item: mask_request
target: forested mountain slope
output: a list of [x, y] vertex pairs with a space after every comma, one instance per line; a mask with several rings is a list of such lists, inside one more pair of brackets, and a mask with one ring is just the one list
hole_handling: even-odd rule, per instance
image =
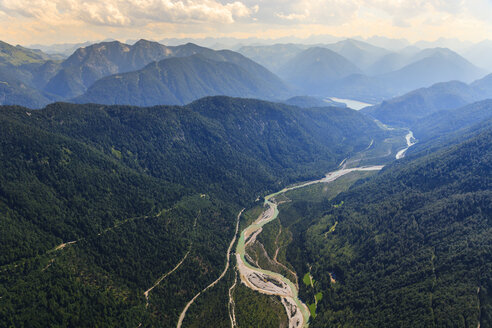
[[[476, 327], [479, 323], [483, 328], [492, 325], [491, 295], [492, 285], [491, 265], [492, 247], [490, 241], [492, 237], [492, 131], [489, 124], [486, 129], [476, 129], [476, 133], [468, 134], [466, 140], [429, 152], [415, 153], [388, 166], [376, 177], [338, 196], [334, 200], [317, 204], [307, 202], [290, 205], [310, 221], [298, 223], [295, 241], [289, 247], [289, 254], [293, 264], [303, 253], [310, 265], [310, 271], [315, 281], [315, 293], [322, 292], [323, 296], [318, 305], [317, 316], [312, 322], [311, 327], [353, 326], [362, 327], [391, 327], [400, 326], [423, 327]], [[337, 282], [331, 281], [327, 273], [331, 273]], [[288, 215], [280, 220], [292, 220]]]
[[[124, 99], [126, 91], [130, 93], [135, 97], [151, 96], [155, 89], [148, 90], [149, 82], [156, 83], [162, 79], [147, 76], [152, 68], [166, 72], [171, 75], [165, 78], [171, 82], [182, 83], [183, 74], [188, 74], [190, 79], [197, 80], [202, 76], [192, 74], [205, 74], [202, 70], [197, 71], [185, 65], [193, 65], [187, 60], [184, 64], [176, 58], [188, 57], [199, 54], [210, 60], [232, 63], [247, 71], [249, 79], [255, 78], [259, 89], [265, 88], [264, 93], [279, 92], [280, 99], [287, 90], [276, 76], [260, 65], [233, 51], [216, 51], [190, 43], [178, 46], [170, 47], [154, 42], [140, 40], [132, 46], [115, 41], [111, 42], [106, 42], [79, 49], [62, 63], [60, 71], [47, 83], [45, 90], [58, 95], [65, 99], [69, 99], [83, 94], [97, 81], [110, 75], [119, 74], [117, 79], [131, 79], [124, 84], [133, 83], [130, 90], [124, 90], [114, 95], [115, 99]], [[241, 80], [237, 81], [205, 81], [212, 84], [210, 89], [200, 93], [204, 86], [195, 92], [201, 95], [192, 100], [209, 95], [217, 95], [211, 90], [217, 89], [216, 84], [220, 84], [224, 89], [224, 83], [231, 83], [230, 88], [235, 88], [236, 93], [223, 93], [234, 96], [248, 96], [252, 93], [241, 94]], [[98, 82], [88, 93], [92, 94], [98, 89], [100, 98], [105, 91], [116, 92], [119, 90], [108, 89], [107, 83], [112, 88], [117, 80], [109, 78]], [[126, 104], [141, 105], [166, 104], [181, 104], [182, 102], [171, 101], [163, 102], [140, 101], [122, 102]], [[175, 58], [174, 60], [165, 62], [178, 67], [172, 67], [173, 71], [160, 66], [156, 63], [168, 58]], [[99, 103], [112, 104], [121, 104], [121, 101], [116, 101], [108, 95]], [[132, 81], [135, 76], [142, 77], [142, 85]], [[186, 93], [193, 93], [198, 86], [192, 84]], [[227, 69], [222, 66], [223, 71], [217, 68], [222, 74], [227, 74]], [[143, 73], [127, 74], [122, 73], [135, 72], [143, 69]], [[246, 76], [240, 76], [245, 79], [249, 82]], [[146, 66], [154, 62], [154, 65]], [[154, 75], [160, 73], [154, 71]], [[162, 95], [162, 91], [157, 95]]]
[[[185, 304], [197, 293], [217, 278], [224, 267], [226, 250], [233, 235], [236, 215], [243, 206], [252, 204], [257, 197], [268, 190], [275, 190], [288, 183], [321, 175], [351, 153], [366, 148], [371, 140], [382, 141], [392, 133], [381, 129], [373, 122], [355, 111], [337, 108], [304, 109], [254, 100], [210, 96], [184, 107], [158, 107], [146, 108], [56, 103], [36, 112], [20, 107], [1, 107], [0, 112], [0, 167], [1, 256], [0, 261], [0, 321], [13, 325], [135, 327], [141, 323], [146, 326], [174, 326]], [[214, 327], [229, 325], [225, 301], [220, 296], [215, 301], [223, 305], [213, 308], [203, 307], [188, 315], [189, 320], [199, 320], [202, 315], [213, 313]], [[177, 266], [177, 270], [152, 291], [147, 308], [144, 292], [162, 276]]]
[[425, 117], [415, 122], [411, 127], [415, 137], [422, 141], [428, 141], [439, 137], [444, 138], [453, 133], [460, 133], [460, 130], [467, 129], [485, 121], [492, 119], [492, 100], [489, 99], [458, 108], [449, 110], [441, 110]]
[[40, 52], [35, 51], [19, 46], [13, 46], [0, 40], [0, 65], [6, 65], [19, 66], [27, 64], [42, 63], [50, 57]]

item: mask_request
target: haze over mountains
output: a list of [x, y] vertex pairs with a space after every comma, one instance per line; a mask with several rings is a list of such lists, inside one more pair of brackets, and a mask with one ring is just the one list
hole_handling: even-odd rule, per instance
[[279, 76], [292, 85], [302, 90], [303, 93], [321, 95], [325, 94], [330, 84], [343, 78], [351, 75], [361, 73], [360, 69], [342, 56], [328, 49], [319, 47], [314, 47], [303, 51], [287, 62], [278, 70]]
[[82, 94], [96, 81], [103, 77], [118, 73], [123, 73], [137, 70], [142, 68], [149, 63], [172, 57], [184, 57], [199, 54], [210, 55], [215, 52], [210, 49], [197, 46], [193, 44], [187, 44], [175, 47], [168, 47], [155, 42], [141, 40], [131, 46], [116, 41], [107, 43], [102, 43], [79, 49], [62, 63], [60, 72], [49, 81], [46, 89], [53, 92], [62, 89], [64, 84], [71, 88], [58, 93], [61, 97], [71, 98]]
[[[204, 96], [221, 95], [257, 98], [271, 100], [281, 100], [296, 96], [334, 97], [359, 100], [371, 103], [377, 103], [422, 87], [429, 87], [436, 83], [454, 80], [469, 83], [486, 75], [485, 64], [490, 43], [484, 42], [466, 48], [468, 56], [483, 68], [478, 67], [448, 48], [430, 48], [422, 50], [414, 46], [398, 47], [404, 43], [383, 39], [377, 39], [379, 45], [387, 44], [390, 50], [360, 40], [348, 39], [314, 46], [299, 44], [252, 45], [240, 47], [237, 51], [218, 51], [188, 43], [176, 46], [168, 46], [155, 42], [140, 40], [131, 45], [115, 41], [102, 42], [79, 48], [64, 60], [59, 56], [46, 54], [41, 51], [1, 44], [0, 84], [0, 103], [24, 105], [33, 108], [39, 108], [54, 101], [99, 102], [109, 104], [147, 105], [168, 104], [184, 104]], [[189, 57], [200, 53], [204, 58], [176, 60], [177, 66], [164, 77], [158, 70], [166, 66], [164, 59]], [[67, 45], [60, 45], [60, 49], [66, 49]], [[421, 45], [434, 46], [430, 43]]]
[[[8, 61], [5, 65], [6, 69], [14, 78], [10, 78], [5, 74], [5, 82], [11, 81], [8, 90], [4, 90], [3, 104], [18, 104], [36, 108], [55, 100], [69, 101], [75, 97], [81, 96], [95, 82], [110, 75], [139, 70], [151, 63], [167, 58], [179, 58], [201, 54], [209, 69], [206, 76], [197, 76], [204, 72], [201, 67], [196, 71], [188, 71], [189, 67], [184, 66], [182, 73], [192, 78], [202, 78], [209, 82], [215, 78], [215, 84], [203, 92], [193, 91], [194, 82], [180, 86], [186, 89], [173, 91], [177, 96], [170, 93], [152, 94], [155, 100], [152, 104], [179, 104], [180, 94], [190, 94], [181, 100], [188, 102], [209, 95], [223, 94], [233, 96], [246, 96], [267, 99], [280, 99], [289, 97], [289, 89], [275, 76], [264, 68], [239, 54], [228, 51], [217, 52], [211, 49], [189, 44], [173, 47], [169, 47], [153, 42], [141, 40], [131, 46], [115, 41], [96, 44], [80, 49], [63, 61], [45, 60], [39, 55], [27, 63], [21, 62], [22, 58], [37, 55], [31, 50], [5, 51]], [[226, 79], [219, 81], [216, 68], [225, 76], [230, 75], [232, 79], [250, 86], [244, 88], [234, 87], [235, 83], [227, 84]], [[137, 89], [143, 97], [154, 91], [145, 89], [146, 85], [138, 85]], [[170, 83], [177, 81], [184, 76], [170, 75]], [[115, 99], [123, 99], [127, 94], [114, 94]], [[11, 94], [20, 94], [24, 97], [16, 96], [17, 101], [11, 101]], [[132, 104], [143, 104], [142, 99]], [[146, 72], [153, 71], [150, 67]], [[105, 83], [101, 82], [95, 88]]]
[[326, 49], [327, 48], [338, 53], [357, 65], [360, 69], [364, 71], [371, 65], [376, 61], [383, 56], [391, 52], [379, 47], [374, 46], [364, 42], [351, 39], [347, 39], [330, 45], [326, 45]]
[[141, 106], [149, 106], [162, 104], [164, 98], [166, 104], [183, 105], [205, 96], [224, 95], [249, 98], [272, 99], [284, 99], [290, 94], [290, 90], [274, 75], [262, 67], [238, 54], [228, 51], [223, 51], [212, 55], [199, 54], [187, 57], [179, 57], [171, 58], [149, 64], [144, 69], [133, 72], [109, 76], [96, 82], [81, 96], [73, 100], [79, 103], [127, 104]]
[[[412, 56], [404, 55], [393, 55], [392, 61], [387, 59], [389, 55], [385, 55], [380, 60], [360, 67], [366, 67], [366, 72], [347, 74], [327, 86], [321, 79], [316, 91], [328, 95], [343, 98], [353, 98], [373, 102], [377, 102], [412, 90], [424, 86], [429, 86], [440, 81], [458, 80], [466, 82], [470, 82], [485, 75], [486, 71], [478, 68], [457, 54], [447, 49], [426, 49]], [[367, 58], [364, 50], [358, 49], [351, 57]], [[312, 70], [303, 74], [323, 75], [323, 73], [329, 76], [330, 72]], [[301, 76], [297, 81], [302, 86], [303, 80]], [[305, 62], [309, 62], [310, 58], [305, 58]], [[310, 86], [306, 85], [304, 89], [308, 90]], [[373, 59], [378, 58], [373, 55]]]
[[[486, 75], [487, 71], [474, 65], [458, 54], [446, 48], [432, 48], [421, 50], [417, 48], [406, 47], [397, 53], [356, 40], [345, 40], [329, 45], [319, 45], [310, 48], [300, 45], [249, 46], [240, 48], [239, 51], [264, 65], [296, 87], [302, 92], [313, 95], [355, 99], [375, 103], [407, 92], [420, 87], [430, 86], [435, 83], [456, 80], [468, 83]], [[326, 51], [321, 55], [322, 49], [328, 49], [332, 52]], [[314, 55], [315, 51], [319, 56]]]

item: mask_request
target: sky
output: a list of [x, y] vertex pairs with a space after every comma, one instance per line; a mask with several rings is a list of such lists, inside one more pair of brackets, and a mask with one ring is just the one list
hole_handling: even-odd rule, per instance
[[120, 40], [137, 39], [161, 40], [167, 38], [184, 38], [223, 37], [272, 39], [291, 36], [302, 37], [327, 34], [342, 37], [370, 37], [375, 35], [393, 38], [405, 38], [412, 42], [423, 40], [431, 41], [443, 37], [475, 42], [492, 38], [492, 0], [296, 0], [107, 0], [0, 0], [0, 40], [14, 44], [38, 44], [71, 43], [111, 38]]

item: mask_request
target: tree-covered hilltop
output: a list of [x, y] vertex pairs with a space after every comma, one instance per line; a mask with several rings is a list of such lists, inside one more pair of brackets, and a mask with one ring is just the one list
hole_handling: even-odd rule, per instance
[[[128, 79], [125, 84], [130, 84], [135, 74], [128, 75], [123, 73], [140, 71], [149, 64], [159, 62], [165, 59], [190, 57], [197, 54], [216, 62], [235, 64], [257, 78], [256, 82], [263, 82], [263, 86], [279, 92], [285, 92], [286, 88], [276, 76], [265, 68], [240, 54], [232, 51], [226, 50], [217, 51], [190, 43], [177, 46], [166, 46], [159, 43], [145, 40], [140, 40], [131, 46], [117, 41], [104, 42], [77, 49], [73, 54], [61, 63], [58, 71], [45, 82], [44, 90], [57, 95], [64, 99], [70, 99], [84, 94], [91, 85], [97, 83], [88, 96], [95, 97], [100, 86], [111, 82], [104, 88], [114, 87], [115, 81], [111, 79], [103, 79], [111, 75], [118, 74], [119, 78]], [[196, 72], [190, 67], [180, 67], [170, 73], [192, 74]], [[117, 98], [110, 98], [108, 94], [103, 103], [115, 103], [109, 101], [117, 99], [123, 100], [124, 94]], [[149, 73], [149, 68], [138, 74], [144, 77], [157, 74], [160, 72]], [[163, 99], [157, 104], [175, 104], [169, 100]], [[169, 77], [170, 80], [183, 82], [180, 76]], [[175, 64], [182, 61], [177, 59], [170, 61], [163, 62]], [[222, 70], [232, 65], [217, 65]], [[145, 100], [141, 99], [139, 104], [135, 102], [126, 104], [141, 105]], [[195, 89], [189, 89], [188, 93], [193, 93]], [[167, 68], [164, 64], [157, 68]], [[190, 60], [185, 60], [185, 63], [190, 64]], [[147, 84], [140, 87], [149, 87]], [[150, 65], [151, 69], [157, 67]], [[199, 73], [205, 74], [205, 70]], [[102, 79], [103, 82], [96, 82]], [[194, 78], [199, 79], [199, 75]]]
[[[364, 183], [357, 183], [348, 191], [331, 200], [318, 203], [307, 200], [287, 205], [298, 210], [280, 211], [280, 219], [285, 225], [295, 219], [292, 213], [302, 213], [303, 220], [290, 228], [294, 233], [294, 239], [288, 250], [288, 259], [296, 265], [297, 272], [303, 274], [309, 270], [315, 280], [315, 292], [323, 295], [317, 306], [317, 316], [312, 321], [311, 327], [330, 327], [334, 326], [363, 327], [476, 327], [479, 321], [482, 327], [491, 327], [492, 253], [492, 129], [487, 129], [478, 128], [474, 134], [452, 145], [429, 152], [416, 153], [390, 165], [374, 178]], [[329, 272], [336, 282], [331, 281]]]
[[1, 115], [0, 187], [0, 195], [2, 206], [1, 232], [3, 236], [0, 248], [0, 266], [25, 258], [42, 254], [64, 241], [76, 240], [87, 235], [98, 233], [114, 225], [115, 221], [123, 218], [156, 214], [162, 209], [170, 206], [185, 194], [184, 188], [138, 172], [121, 164], [115, 159], [92, 147], [67, 137], [51, 133], [32, 125], [27, 125]]
[[220, 53], [206, 56], [201, 54], [185, 57], [175, 57], [152, 63], [139, 70], [127, 73], [108, 76], [97, 81], [82, 95], [73, 100], [78, 103], [118, 104], [139, 106], [170, 105], [183, 105], [206, 96], [225, 95], [235, 97], [248, 97], [264, 99], [280, 99], [290, 95], [290, 91], [280, 79], [259, 65], [246, 58], [230, 58]]
[[[147, 108], [93, 105], [54, 104], [36, 112], [18, 106], [0, 108], [0, 292], [0, 322], [13, 326], [99, 326], [136, 327], [141, 323], [145, 326], [174, 326], [186, 302], [219, 276], [225, 265], [225, 253], [233, 235], [236, 215], [242, 207], [252, 204], [257, 197], [292, 182], [320, 176], [352, 153], [365, 149], [371, 141], [381, 142], [397, 133], [383, 130], [368, 118], [352, 110], [335, 108], [307, 109], [259, 101], [211, 96], [183, 107], [157, 107]], [[227, 311], [199, 307], [190, 311], [190, 319], [210, 315], [220, 325], [228, 322]], [[177, 270], [150, 292], [148, 308], [144, 294], [160, 277], [177, 266]]]

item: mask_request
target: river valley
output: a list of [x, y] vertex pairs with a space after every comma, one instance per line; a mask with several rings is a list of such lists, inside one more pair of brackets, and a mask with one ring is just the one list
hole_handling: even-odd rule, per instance
[[294, 283], [285, 277], [278, 273], [262, 269], [252, 265], [246, 258], [246, 247], [254, 242], [256, 238], [262, 231], [262, 227], [266, 224], [276, 219], [279, 213], [278, 204], [274, 197], [292, 190], [301, 188], [318, 183], [329, 183], [351, 172], [358, 171], [376, 171], [381, 170], [384, 166], [366, 166], [368, 167], [344, 168], [328, 173], [324, 178], [285, 188], [278, 192], [266, 196], [264, 205], [265, 209], [259, 217], [250, 225], [241, 232], [236, 249], [237, 270], [239, 271], [241, 282], [251, 289], [264, 294], [279, 296], [286, 311], [289, 322], [289, 328], [308, 327], [310, 314], [308, 307], [298, 297], [298, 290]]

